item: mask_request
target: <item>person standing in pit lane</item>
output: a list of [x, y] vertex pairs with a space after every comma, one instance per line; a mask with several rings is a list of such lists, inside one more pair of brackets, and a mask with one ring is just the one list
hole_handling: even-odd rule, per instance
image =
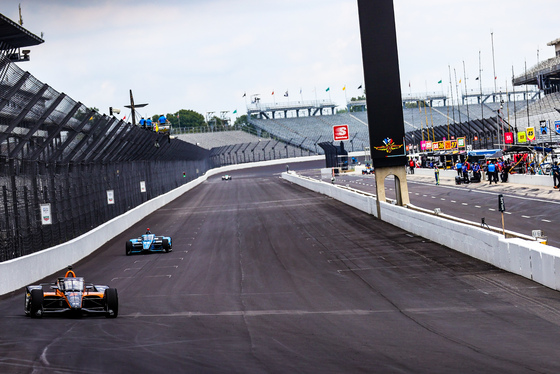
[[460, 178], [462, 175], [462, 168], [463, 164], [461, 163], [460, 158], [457, 162], [455, 167], [457, 172], [457, 174]]
[[494, 163], [495, 166], [494, 179], [495, 184], [497, 184], [499, 179], [499, 173], [500, 169], [498, 164], [496, 160]]
[[[492, 162], [491, 161], [488, 165], [487, 170], [489, 182], [489, 184], [492, 184], [492, 181], [494, 181], [494, 176], [496, 171], [496, 167], [494, 163]], [[497, 185], [497, 180], [496, 183]]]
[[501, 177], [502, 183], [507, 183], [509, 174], [511, 167], [511, 165], [508, 160], [504, 161], [502, 169], [502, 173]]
[[464, 162], [462, 168], [463, 182], [465, 183], [469, 183], [470, 181], [469, 179], [468, 166], [467, 162]]
[[553, 179], [554, 189], [560, 189], [560, 166], [557, 161], [555, 161], [552, 167], [552, 173]]
[[480, 182], [481, 180], [481, 169], [479, 163], [474, 163], [473, 168], [473, 180]]

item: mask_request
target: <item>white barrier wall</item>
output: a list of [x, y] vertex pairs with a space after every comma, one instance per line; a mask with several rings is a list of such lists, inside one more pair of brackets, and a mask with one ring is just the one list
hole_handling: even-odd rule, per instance
[[277, 165], [318, 160], [324, 159], [324, 156], [310, 156], [233, 165], [209, 170], [205, 175], [198, 178], [165, 194], [152, 199], [137, 207], [125, 213], [66, 243], [15, 259], [0, 263], [0, 296], [11, 292], [41, 279], [83, 259], [92, 253], [108, 241], [115, 237], [134, 224], [158, 209], [167, 204], [191, 189], [206, 181], [209, 176], [226, 173], [230, 171], [261, 166]]
[[[427, 214], [384, 202], [380, 202], [381, 219], [414, 234], [418, 235], [485, 262], [512, 273], [520, 275], [556, 290], [560, 290], [560, 249], [542, 244], [535, 241], [517, 238], [505, 239], [503, 235], [489, 230], [433, 215]], [[293, 173], [281, 173], [283, 178], [293, 183], [331, 197], [367, 213], [377, 216], [376, 199], [373, 195], [360, 193], [347, 188], [308, 178], [301, 177]]]

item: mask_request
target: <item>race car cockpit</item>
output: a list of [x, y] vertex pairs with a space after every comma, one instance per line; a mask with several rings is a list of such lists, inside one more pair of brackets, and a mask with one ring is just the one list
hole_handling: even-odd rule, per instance
[[65, 291], [83, 291], [84, 289], [84, 279], [80, 277], [81, 278], [73, 278], [66, 277], [62, 278], [58, 278], [58, 289], [64, 292]]

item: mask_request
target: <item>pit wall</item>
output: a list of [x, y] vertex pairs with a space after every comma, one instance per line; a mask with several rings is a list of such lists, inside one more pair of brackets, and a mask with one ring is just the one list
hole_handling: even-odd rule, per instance
[[[555, 290], [560, 290], [560, 249], [542, 244], [536, 241], [517, 238], [504, 239], [504, 235], [485, 229], [467, 224], [467, 221], [455, 220], [448, 220], [439, 216], [416, 211], [385, 202], [380, 202], [380, 219], [411, 233], [428, 239], [457, 251], [486, 262], [506, 271], [523, 276]], [[376, 196], [329, 183], [302, 177], [290, 172], [282, 174], [282, 178], [290, 182], [311, 190], [328, 196], [367, 213], [378, 217]]]
[[148, 201], [78, 237], [68, 242], [22, 257], [0, 263], [0, 295], [6, 294], [38, 281], [86, 257], [115, 237], [148, 215], [172, 201], [186, 192], [206, 181], [210, 176], [222, 174], [235, 170], [265, 166], [297, 163], [324, 159], [324, 156], [310, 156], [266, 161], [254, 163], [230, 165], [210, 170], [204, 175], [169, 192]]
[[[526, 185], [548, 187], [553, 188], [554, 185], [552, 176], [548, 175], [539, 175], [517, 174], [510, 174], [508, 177], [508, 183]], [[440, 169], [440, 178], [450, 179], [454, 179], [457, 174], [457, 170], [445, 169]], [[435, 178], [433, 169], [425, 168], [415, 168], [414, 173], [420, 175], [430, 176]], [[485, 175], [483, 172], [482, 179], [487, 180]]]

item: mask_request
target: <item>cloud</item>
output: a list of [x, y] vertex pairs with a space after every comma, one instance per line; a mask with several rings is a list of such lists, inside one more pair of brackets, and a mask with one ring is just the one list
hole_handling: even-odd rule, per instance
[[[362, 94], [357, 88], [363, 81], [357, 2], [353, 0], [212, 0], [110, 1], [62, 0], [38, 1], [5, 0], [0, 7], [1, 12], [12, 19], [17, 19], [17, 6], [22, 1], [24, 27], [37, 34], [45, 33], [45, 44], [32, 48], [31, 61], [22, 66], [40, 80], [84, 103], [106, 112], [109, 106], [121, 106], [127, 103], [130, 88], [138, 100], [150, 104], [145, 109], [148, 113], [171, 113], [181, 109], [192, 109], [200, 112], [238, 109], [241, 115], [245, 104], [242, 93], [261, 93], [266, 100], [272, 101], [271, 90], [291, 92], [288, 100], [300, 99], [300, 87], [305, 100], [330, 98], [341, 106], [345, 105], [346, 97]], [[460, 3], [443, 0], [394, 0], [403, 93], [408, 93], [410, 80], [413, 92], [447, 90], [449, 86], [449, 70], [463, 78], [463, 60], [469, 83], [479, 75], [479, 51], [483, 67], [482, 78], [485, 87], [493, 85], [492, 59], [490, 33], [494, 33], [496, 70], [502, 87], [511, 76], [512, 65], [520, 72], [526, 59], [529, 66], [536, 64], [536, 49], [541, 48], [540, 59], [551, 57], [555, 51], [545, 43], [558, 37], [554, 18], [557, 0], [533, 0], [530, 7], [523, 0], [510, 0], [505, 6], [503, 2], [476, 0]], [[330, 95], [323, 90], [331, 86]], [[442, 78], [446, 84], [437, 85]]]

